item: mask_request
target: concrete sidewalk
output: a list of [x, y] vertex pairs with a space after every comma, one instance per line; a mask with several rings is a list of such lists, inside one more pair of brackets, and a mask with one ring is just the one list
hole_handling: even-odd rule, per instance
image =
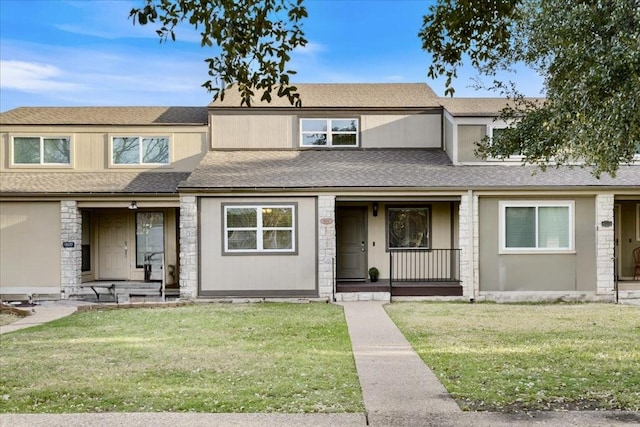
[[22, 329], [38, 325], [68, 316], [77, 311], [78, 306], [83, 305], [90, 305], [90, 303], [72, 300], [61, 300], [59, 301], [46, 301], [32, 307], [26, 308], [26, 310], [30, 310], [31, 314], [17, 321], [7, 325], [0, 326], [0, 334], [11, 332]]

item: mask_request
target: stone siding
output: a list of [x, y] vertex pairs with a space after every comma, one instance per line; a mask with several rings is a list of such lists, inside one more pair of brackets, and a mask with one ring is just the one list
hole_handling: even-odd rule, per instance
[[335, 196], [318, 196], [318, 288], [319, 296], [331, 298], [333, 294], [335, 275], [336, 239], [335, 214]]
[[[82, 252], [82, 217], [77, 205], [77, 201], [66, 201], [62, 200], [60, 204], [61, 238], [61, 299], [67, 299], [78, 294], [78, 287], [81, 282]], [[71, 243], [73, 247], [64, 247], [63, 242]]]
[[180, 241], [179, 246], [180, 272], [179, 276], [180, 294], [180, 299], [192, 299], [197, 296], [198, 288], [198, 217], [197, 198], [194, 196], [181, 196], [180, 201]]
[[[596, 196], [596, 265], [597, 271], [596, 294], [601, 295], [613, 294], [614, 290], [614, 246], [615, 240], [613, 223], [614, 221], [614, 195], [611, 193], [603, 193]], [[610, 226], [602, 226], [605, 221], [610, 223]]]

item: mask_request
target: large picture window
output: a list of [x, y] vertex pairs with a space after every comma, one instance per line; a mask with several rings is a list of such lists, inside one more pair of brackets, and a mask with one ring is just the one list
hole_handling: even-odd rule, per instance
[[224, 253], [295, 253], [295, 205], [224, 205], [223, 209], [224, 221]]
[[429, 207], [389, 207], [387, 210], [387, 241], [388, 249], [428, 249], [430, 246], [430, 211]]
[[358, 120], [353, 118], [345, 119], [301, 119], [300, 124], [301, 134], [300, 145], [310, 147], [358, 147]]
[[29, 165], [70, 165], [70, 137], [38, 137], [13, 137], [13, 164], [22, 165], [28, 164]]
[[112, 140], [112, 164], [117, 165], [157, 164], [169, 164], [169, 137], [163, 137], [147, 136], [145, 137], [131, 136], [129, 137], [114, 137]]
[[573, 218], [574, 203], [565, 201], [554, 201], [526, 202], [500, 202], [501, 239], [501, 250], [505, 252], [540, 251], [573, 251], [574, 231], [574, 222]]

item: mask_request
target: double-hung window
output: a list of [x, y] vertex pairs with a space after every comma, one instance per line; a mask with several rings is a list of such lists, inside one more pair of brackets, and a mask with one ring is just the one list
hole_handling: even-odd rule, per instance
[[71, 142], [69, 137], [53, 137], [32, 136], [28, 137], [13, 137], [13, 164], [18, 165], [70, 165]]
[[568, 252], [574, 250], [574, 201], [502, 201], [500, 205], [500, 230], [501, 252]]
[[353, 118], [325, 119], [316, 118], [310, 119], [304, 118], [300, 120], [300, 128], [301, 132], [300, 139], [300, 145], [304, 147], [358, 147], [358, 119]]
[[296, 207], [294, 203], [289, 205], [223, 205], [224, 237], [224, 250], [225, 254], [242, 253], [296, 253], [296, 233], [295, 229], [296, 219]]
[[387, 210], [387, 241], [388, 249], [428, 249], [430, 246], [430, 211], [428, 206], [423, 207], [389, 207]]
[[111, 160], [113, 165], [135, 165], [139, 164], [143, 165], [152, 164], [169, 164], [169, 138], [158, 136], [121, 136], [112, 138], [111, 153]]

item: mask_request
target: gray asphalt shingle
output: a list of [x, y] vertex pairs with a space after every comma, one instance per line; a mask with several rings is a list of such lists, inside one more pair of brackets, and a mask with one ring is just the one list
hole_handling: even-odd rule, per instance
[[48, 172], [38, 173], [32, 172], [0, 173], [0, 191], [6, 195], [10, 193], [54, 194], [122, 193], [176, 194], [178, 183], [187, 179], [190, 173], [178, 172]]
[[339, 187], [354, 188], [453, 188], [457, 189], [502, 188], [557, 188], [573, 186], [584, 187], [640, 187], [640, 166], [621, 166], [616, 180], [606, 175], [597, 180], [588, 169], [549, 168], [543, 172], [532, 166], [522, 166], [518, 164], [475, 166], [453, 166], [445, 153], [438, 149], [403, 149], [335, 150], [253, 151], [213, 151], [208, 153], [181, 188], [204, 189], [222, 189], [335, 188]]

